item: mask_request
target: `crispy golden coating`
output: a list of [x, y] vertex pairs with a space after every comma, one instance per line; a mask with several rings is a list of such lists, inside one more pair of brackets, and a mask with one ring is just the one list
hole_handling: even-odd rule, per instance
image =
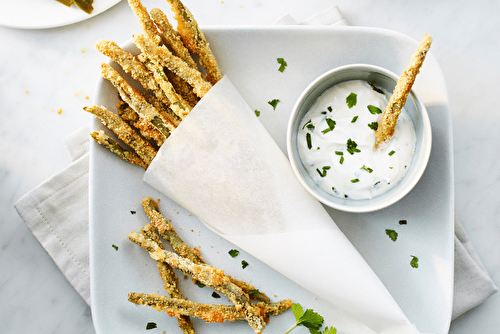
[[107, 148], [112, 152], [118, 155], [122, 159], [136, 165], [138, 165], [146, 169], [147, 169], [148, 165], [134, 152], [128, 151], [123, 148], [117, 143], [108, 136], [102, 131], [97, 131], [90, 134], [93, 139], [100, 144]]
[[264, 304], [253, 304], [250, 300], [248, 294], [244, 293], [241, 288], [231, 282], [230, 278], [226, 276], [223, 270], [204, 264], [197, 264], [172, 252], [162, 249], [155, 241], [145, 238], [143, 235], [136, 232], [132, 232], [127, 235], [130, 240], [147, 250], [152, 258], [157, 261], [167, 262], [174, 268], [182, 271], [203, 284], [212, 288], [217, 291], [226, 295], [230, 301], [234, 303], [237, 309], [247, 321], [256, 333], [262, 333], [265, 327], [266, 323], [264, 316], [265, 312]]
[[191, 109], [190, 104], [186, 102], [182, 96], [178, 94], [174, 87], [166, 75], [163, 70], [163, 66], [153, 59], [148, 55], [143, 53], [137, 56], [150, 71], [153, 75], [155, 80], [169, 101], [169, 106], [173, 112], [177, 115], [180, 120], [184, 119], [189, 113]]
[[214, 55], [207, 41], [203, 32], [199, 27], [197, 22], [187, 7], [179, 0], [167, 0], [169, 3], [175, 18], [178, 23], [177, 28], [186, 46], [190, 51], [199, 55], [201, 64], [205, 69], [207, 73], [207, 78], [213, 85], [223, 77]]
[[101, 63], [101, 72], [104, 78], [110, 81], [118, 91], [122, 100], [126, 102], [139, 116], [141, 118], [151, 123], [166, 139], [172, 131], [175, 130], [175, 126], [168, 121], [163, 119], [158, 111], [154, 106], [147, 102], [142, 93], [134, 88], [114, 69], [109, 65], [105, 63]]
[[[163, 310], [170, 316], [174, 316], [185, 315], [197, 317], [209, 323], [213, 322], [222, 323], [226, 321], [233, 321], [242, 319], [242, 315], [237, 310], [234, 305], [214, 304], [203, 304], [181, 299], [168, 298], [168, 297], [155, 294], [136, 293], [130, 292], [128, 296], [128, 300], [138, 305], [147, 305], [159, 311]], [[279, 302], [265, 305], [261, 304], [267, 315], [276, 315], [290, 308], [292, 303], [288, 298]]]
[[134, 43], [145, 53], [150, 57], [148, 58], [162, 66], [164, 66], [191, 85], [196, 95], [201, 98], [209, 91], [212, 85], [204, 79], [200, 71], [192, 68], [184, 61], [170, 52], [166, 46], [159, 46], [157, 45], [145, 35], [141, 34], [135, 34], [133, 38]]
[[[159, 210], [158, 205], [151, 197], [146, 197], [142, 202], [143, 209], [154, 227], [162, 237], [170, 243], [175, 252], [176, 252], [181, 256], [187, 258], [193, 262], [193, 263], [202, 264], [206, 263], [201, 256], [199, 250], [195, 248], [191, 248], [188, 244], [184, 242], [176, 232], [174, 228], [161, 213]], [[266, 303], [270, 303], [270, 300], [268, 296], [262, 292], [258, 291], [254, 286], [246, 282], [234, 278], [230, 276], [228, 276], [232, 282], [238, 286], [254, 300], [258, 300]], [[251, 290], [254, 293], [250, 293]]]
[[164, 12], [157, 8], [153, 8], [150, 13], [153, 20], [157, 27], [161, 37], [162, 37], [166, 44], [170, 46], [174, 54], [185, 61], [189, 66], [193, 68], [197, 68], [197, 64], [193, 59], [189, 51], [184, 44], [178, 32], [174, 30], [167, 17]]
[[[178, 299], [183, 300], [183, 296], [179, 286], [179, 282], [177, 277], [172, 267], [168, 263], [157, 261], [157, 265], [160, 276], [164, 283], [164, 287], [170, 297]], [[191, 319], [189, 314], [178, 314], [177, 317], [179, 327], [183, 330], [184, 334], [194, 334], [195, 332]], [[141, 232], [145, 237], [154, 241], [158, 244], [160, 248], [164, 249], [162, 244], [152, 225], [147, 223], [141, 230]]]
[[104, 107], [93, 105], [84, 108], [84, 110], [97, 116], [101, 121], [105, 125], [117, 135], [119, 139], [131, 147], [144, 162], [145, 166], [149, 166], [156, 155], [155, 149], [145, 140], [141, 137], [124, 121], [117, 115], [111, 112]]
[[149, 14], [147, 10], [143, 5], [140, 0], [128, 0], [129, 6], [138, 20], [139, 23], [143, 32], [157, 45], [161, 44], [162, 42], [161, 38], [156, 27]]
[[143, 137], [155, 146], [155, 149], [159, 147], [163, 144], [166, 137], [161, 134], [151, 123], [144, 120], [140, 118], [138, 114], [124, 101], [120, 101], [117, 105], [118, 115]]
[[382, 118], [375, 133], [375, 149], [383, 142], [392, 137], [400, 113], [406, 102], [407, 97], [410, 92], [416, 77], [420, 71], [421, 67], [432, 42], [432, 37], [426, 34], [425, 35], [420, 42], [418, 47], [409, 64], [397, 82], [396, 86], [386, 108], [383, 113]]

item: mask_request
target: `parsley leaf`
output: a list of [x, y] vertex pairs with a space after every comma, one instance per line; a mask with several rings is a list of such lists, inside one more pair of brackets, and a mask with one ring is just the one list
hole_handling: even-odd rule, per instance
[[402, 225], [406, 225], [407, 224], [407, 220], [405, 219], [401, 219], [400, 221], [399, 219], [399, 224]]
[[113, 244], [112, 246], [117, 252], [118, 250], [118, 246], [117, 246]]
[[418, 258], [412, 255], [411, 254], [412, 260], [410, 261], [410, 265], [414, 268], [418, 268]]
[[391, 156], [395, 154], [396, 152], [393, 150], [389, 152], [388, 155]]
[[390, 229], [386, 229], [385, 231], [387, 236], [389, 236], [390, 239], [395, 242], [397, 240], [398, 234], [396, 231]]
[[260, 115], [260, 111], [259, 110], [255, 110], [255, 114], [258, 118]]
[[370, 113], [374, 115], [379, 114], [383, 113], [381, 109], [377, 107], [372, 105], [368, 105], [367, 107]]
[[378, 122], [374, 121], [376, 122], [369, 123], [368, 126], [369, 127], [373, 130], [375, 130], [375, 132], [378, 128]]
[[131, 214], [136, 214], [136, 211], [130, 211]]
[[247, 261], [243, 260], [241, 261], [242, 267], [242, 269], [245, 269], [249, 264]]
[[353, 117], [351, 121], [351, 123], [355, 123], [359, 116], [357, 115]]
[[351, 139], [349, 138], [347, 141], [347, 150], [352, 156], [354, 153], [361, 152], [357, 147], [357, 143]]
[[281, 65], [280, 66], [278, 70], [279, 71], [283, 73], [287, 65], [287, 62], [283, 59], [285, 58], [277, 58], [277, 62]]
[[346, 102], [349, 108], [349, 109], [356, 105], [357, 103], [357, 94], [353, 93], [350, 93], [350, 95], [346, 97]]
[[239, 255], [239, 251], [235, 249], [232, 249], [228, 252], [231, 257], [234, 258]]
[[305, 312], [300, 304], [297, 303], [292, 305], [292, 311], [296, 320], [295, 323], [283, 334], [288, 334], [294, 329], [301, 326], [308, 328], [311, 334], [336, 334], [337, 332], [336, 328], [332, 327], [326, 327], [325, 330], [320, 332], [319, 330], [323, 324], [324, 320], [322, 316], [315, 312], [311, 309], [306, 309]]
[[321, 132], [324, 134], [325, 134], [335, 129], [336, 123], [335, 121], [330, 118], [327, 118], [325, 119], [328, 126], [329, 127]]
[[281, 101], [278, 99], [274, 99], [268, 102], [268, 104], [270, 104], [273, 108], [273, 110], [275, 110], [277, 106], [277, 104]]
[[211, 296], [214, 298], [219, 299], [217, 298], [221, 298], [221, 297], [218, 293], [214, 292], [213, 292]]
[[157, 328], [157, 324], [153, 322], [148, 322], [146, 326], [146, 330], [149, 330]]

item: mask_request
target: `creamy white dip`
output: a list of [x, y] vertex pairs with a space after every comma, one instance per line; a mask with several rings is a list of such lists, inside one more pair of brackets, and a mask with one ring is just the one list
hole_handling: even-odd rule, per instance
[[298, 137], [299, 153], [303, 164], [314, 181], [325, 191], [339, 197], [348, 197], [352, 199], [370, 199], [383, 193], [393, 187], [403, 178], [411, 163], [415, 148], [415, 134], [414, 127], [404, 108], [398, 119], [394, 134], [391, 139], [380, 145], [377, 150], [374, 150], [375, 130], [388, 101], [387, 96], [364, 81], [354, 80], [338, 84], [327, 90], [318, 98], [302, 120]]

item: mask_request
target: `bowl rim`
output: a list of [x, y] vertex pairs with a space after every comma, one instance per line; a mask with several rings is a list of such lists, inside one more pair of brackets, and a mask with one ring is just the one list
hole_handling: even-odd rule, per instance
[[[369, 200], [356, 200], [335, 198], [335, 201], [326, 197], [315, 189], [310, 186], [305, 177], [298, 167], [302, 163], [298, 157], [296, 160], [295, 151], [296, 146], [293, 141], [294, 125], [294, 121], [299, 115], [299, 108], [304, 100], [316, 86], [324, 80], [333, 75], [356, 68], [371, 72], [375, 72], [386, 76], [392, 79], [396, 82], [400, 78], [395, 73], [385, 68], [375, 65], [360, 63], [355, 63], [336, 67], [327, 71], [320, 75], [315, 79], [305, 88], [297, 99], [292, 110], [287, 127], [287, 135], [286, 140], [288, 157], [294, 173], [300, 182], [310, 194], [322, 203], [329, 207], [346, 212], [360, 213], [377, 211], [387, 207], [399, 201], [411, 191], [421, 178], [427, 166], [430, 156], [432, 144], [432, 134], [430, 121], [426, 107], [413, 89], [409, 93], [408, 97], [412, 99], [422, 118], [423, 129], [422, 130], [422, 142], [419, 148], [418, 157], [418, 161], [412, 160], [412, 164], [417, 163], [414, 168], [411, 174], [408, 172], [394, 189], [392, 195], [386, 198], [382, 198], [383, 194], [375, 197]], [[368, 201], [367, 205], [348, 205], [356, 201]], [[356, 79], [347, 79], [339, 82], [343, 82]], [[333, 86], [330, 86], [322, 91], [318, 96], [327, 89]]]

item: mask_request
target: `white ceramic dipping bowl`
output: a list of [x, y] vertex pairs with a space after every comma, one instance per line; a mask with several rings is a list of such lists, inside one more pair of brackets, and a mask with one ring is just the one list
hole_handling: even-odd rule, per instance
[[413, 123], [416, 137], [415, 152], [411, 163], [405, 176], [398, 184], [382, 194], [371, 199], [360, 199], [340, 198], [328, 193], [320, 188], [312, 179], [303, 165], [299, 153], [297, 143], [297, 137], [302, 119], [319, 96], [326, 90], [339, 83], [352, 80], [363, 80], [371, 83], [375, 86], [383, 89], [391, 94], [399, 77], [395, 74], [383, 68], [377, 66], [364, 64], [353, 64], [336, 68], [325, 73], [312, 82], [303, 92], [298, 99], [293, 109], [289, 122], [287, 132], [287, 146], [289, 159], [293, 169], [300, 182], [314, 197], [324, 204], [332, 208], [348, 212], [369, 212], [379, 210], [389, 206], [398, 201], [411, 191], [423, 174], [428, 162], [431, 150], [432, 138], [430, 121], [425, 107], [413, 90], [409, 94], [404, 108]]

